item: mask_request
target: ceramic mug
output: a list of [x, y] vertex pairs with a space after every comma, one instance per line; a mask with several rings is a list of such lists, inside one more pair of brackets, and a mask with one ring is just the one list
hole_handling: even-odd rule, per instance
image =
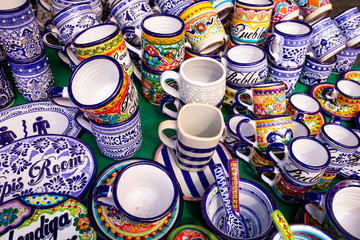
[[360, 44], [357, 45], [353, 47], [347, 48], [342, 49], [341, 51], [336, 54], [337, 60], [334, 67], [333, 66], [333, 71], [336, 72], [340, 73], [344, 73], [351, 70], [359, 54], [360, 50]]
[[215, 11], [219, 17], [219, 18], [221, 21], [227, 17], [231, 13], [232, 13], [234, 5], [232, 0], [210, 0], [210, 1], [213, 6]]
[[[166, 120], [159, 124], [158, 133], [161, 141], [168, 147], [172, 149], [176, 149], [176, 163], [178, 167], [186, 171], [201, 171], [207, 167], [224, 132], [224, 120], [221, 111], [217, 108], [208, 104], [198, 103], [189, 103], [181, 108], [178, 115], [177, 120]], [[164, 130], [172, 129], [177, 131], [176, 139], [171, 139], [165, 135]]]
[[99, 186], [94, 189], [94, 201], [100, 205], [114, 207], [128, 218], [137, 222], [145, 223], [153, 223], [163, 218], [173, 210], [177, 202], [180, 192], [177, 181], [167, 168], [154, 161], [141, 161], [126, 165], [116, 176], [113, 186], [105, 185]]
[[34, 14], [30, 0], [14, 0], [10, 1], [2, 1], [0, 8], [0, 41], [5, 52], [8, 58], [17, 61], [27, 61], [33, 60], [42, 55], [44, 50], [39, 27]]
[[306, 55], [306, 59], [299, 78], [299, 81], [304, 84], [308, 86], [311, 86], [320, 83], [326, 82], [330, 75], [337, 61], [337, 55], [334, 56], [330, 58], [329, 58], [323, 62], [320, 62]]
[[322, 93], [324, 98], [330, 101], [332, 101], [338, 106], [353, 106], [359, 103], [360, 103], [360, 83], [356, 81], [349, 79], [339, 79], [335, 84], [335, 88], [331, 88], [329, 87], [324, 89]]
[[[253, 119], [255, 120], [245, 119], [241, 120], [237, 126], [237, 134], [241, 140], [248, 144], [251, 147], [256, 148], [262, 152], [265, 152], [268, 145], [271, 143], [279, 142], [284, 143], [287, 145], [293, 140], [293, 131], [292, 120], [290, 115], [282, 115], [278, 116], [274, 116], [259, 118]], [[255, 141], [252, 141], [246, 136], [242, 126], [247, 123], [251, 124], [253, 129], [255, 130]]]
[[[160, 80], [161, 85], [165, 92], [172, 96], [181, 100], [186, 104], [196, 102], [209, 104], [215, 106], [221, 102], [225, 93], [226, 77], [226, 71], [224, 66], [214, 59], [207, 57], [196, 57], [187, 60], [182, 63], [180, 67], [179, 73], [172, 71], [166, 71], [161, 75]], [[176, 81], [178, 89], [170, 86], [165, 81], [169, 79], [172, 79]]]
[[159, 7], [162, 13], [167, 13], [177, 16], [179, 15], [174, 13], [178, 13], [178, 11], [181, 11], [195, 1], [191, 0], [154, 0], [155, 4]]
[[295, 0], [300, 9], [301, 13], [301, 14], [304, 18], [305, 23], [313, 24], [315, 21], [320, 20], [328, 16], [332, 9], [332, 5], [329, 0], [313, 0], [315, 1], [307, 0]]
[[[268, 82], [266, 83], [262, 83], [253, 85], [250, 89], [244, 88], [240, 88], [237, 92], [235, 97], [237, 104], [249, 110], [258, 117], [263, 117], [277, 115], [281, 115], [285, 113], [286, 109], [286, 105], [285, 84], [281, 82]], [[246, 94], [249, 95], [252, 101], [250, 105], [242, 102], [241, 96]]]
[[71, 74], [68, 87], [56, 87], [52, 88], [49, 97], [51, 101], [60, 106], [77, 107], [84, 113], [86, 117], [98, 123], [105, 124], [113, 124], [120, 123], [130, 118], [136, 111], [138, 104], [138, 97], [136, 88], [128, 76], [121, 67], [119, 63], [114, 58], [104, 55], [98, 55], [82, 61], [78, 66]]
[[250, 151], [246, 153], [241, 152], [242, 148], [243, 147], [239, 144], [235, 144], [232, 150], [233, 153], [240, 159], [248, 163], [250, 168], [254, 173], [258, 173], [259, 169], [260, 169], [265, 166], [275, 166], [276, 164], [271, 160], [262, 152], [256, 148], [250, 148]]
[[291, 20], [286, 21], [281, 21], [274, 24], [273, 30], [271, 35], [267, 39], [265, 48], [269, 56], [269, 60], [273, 62], [276, 66], [287, 68], [297, 68], [302, 67], [305, 61], [305, 58], [312, 34], [312, 27], [306, 23], [299, 21]]
[[8, 59], [8, 62], [18, 90], [25, 99], [29, 101], [34, 101], [45, 100], [48, 98], [50, 90], [53, 86], [54, 82], [54, 78], [46, 55], [44, 51], [40, 56], [34, 59], [29, 62], [19, 61]]
[[326, 145], [330, 152], [331, 156], [331, 162], [324, 174], [316, 186], [318, 189], [322, 189], [328, 186], [331, 182], [336, 176], [338, 172], [342, 169], [353, 156], [355, 152], [356, 152], [360, 145], [360, 138], [355, 132], [348, 128], [342, 125], [334, 123], [325, 123], [320, 129], [318, 133], [315, 138], [322, 142]]
[[264, 41], [267, 31], [269, 27], [274, 3], [272, 0], [236, 0], [234, 9], [233, 16], [231, 31], [231, 35], [234, 41], [240, 43], [242, 42], [258, 44]]
[[215, 51], [223, 45], [225, 37], [225, 30], [222, 25], [220, 20], [211, 3], [207, 0], [199, 0], [187, 6], [178, 16], [184, 21], [185, 25], [185, 34], [188, 41], [191, 45], [193, 50], [201, 54], [207, 54], [211, 53]]
[[266, 52], [260, 47], [248, 44], [240, 44], [242, 45], [235, 46], [227, 50], [225, 56], [222, 60], [227, 69], [226, 77], [226, 81], [232, 85], [238, 87], [247, 87], [251, 86], [255, 84], [262, 83], [266, 78], [268, 71], [268, 64], [266, 56]]
[[340, 30], [342, 34], [346, 37], [346, 46], [348, 47], [352, 47], [357, 44], [360, 43], [360, 11], [359, 13], [357, 6], [350, 8], [333, 18], [334, 23], [335, 23]]
[[129, 158], [135, 154], [142, 146], [143, 139], [140, 116], [139, 109], [137, 108], [134, 114], [128, 119], [120, 123], [114, 124], [100, 124], [93, 121], [85, 118], [82, 112], [77, 113], [75, 117], [76, 122], [86, 130], [90, 132], [95, 138], [99, 149], [102, 154], [107, 157], [118, 160], [121, 160]]
[[15, 94], [13, 88], [2, 67], [0, 65], [0, 109], [2, 110], [7, 108], [11, 106], [15, 101]]
[[221, 53], [221, 48], [219, 48], [214, 52], [207, 54], [202, 54], [198, 53], [191, 49], [191, 47], [185, 46], [185, 54], [184, 56], [185, 60], [196, 57], [209, 57], [219, 61], [220, 63], [221, 61], [221, 57], [222, 51]]
[[300, 10], [296, 3], [295, 4], [295, 0], [274, 0], [274, 7], [272, 16], [271, 20], [271, 24], [275, 24], [277, 22], [287, 20], [295, 20], [299, 18], [300, 16]]
[[290, 96], [287, 105], [287, 112], [291, 115], [294, 120], [301, 121], [308, 115], [313, 115], [318, 114], [321, 110], [321, 106], [319, 102], [313, 97], [307, 94], [303, 93], [295, 93]]
[[[289, 226], [295, 240], [302, 240], [305, 235], [307, 239], [314, 239], [329, 240], [333, 240], [333, 238], [329, 235], [323, 231], [316, 227], [303, 224], [290, 224]], [[268, 240], [279, 240], [283, 239], [281, 232], [277, 231], [275, 231]]]

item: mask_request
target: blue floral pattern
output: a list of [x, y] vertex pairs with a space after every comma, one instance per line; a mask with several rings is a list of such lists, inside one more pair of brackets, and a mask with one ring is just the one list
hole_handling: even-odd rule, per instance
[[52, 144], [52, 148], [54, 149], [56, 153], [59, 153], [64, 150], [68, 149], [68, 143], [65, 139], [65, 138], [60, 137], [60, 138], [55, 139]]
[[49, 147], [50, 143], [50, 141], [46, 138], [40, 138], [36, 140], [31, 144], [36, 150], [37, 150], [42, 153], [43, 153], [45, 149]]
[[23, 158], [19, 158], [16, 162], [12, 163], [11, 168], [11, 170], [14, 172], [12, 173], [20, 174], [24, 171], [30, 166], [31, 166], [31, 163]]
[[77, 144], [72, 146], [71, 146], [69, 150], [70, 152], [70, 154], [73, 158], [73, 156], [77, 156], [85, 154], [85, 150], [83, 145]]
[[71, 191], [75, 192], [79, 191], [85, 187], [88, 179], [87, 178], [83, 172], [81, 175], [77, 175], [71, 178], [67, 179], [66, 180], [69, 185], [70, 192]]
[[10, 154], [13, 154], [19, 156], [27, 156], [28, 149], [30, 148], [30, 144], [23, 142], [18, 142], [20, 143], [16, 143], [12, 149], [11, 148]]
[[48, 190], [57, 192], [62, 189], [66, 188], [67, 184], [61, 176], [57, 176], [53, 178], [49, 180], [50, 181], [44, 184], [44, 185]]

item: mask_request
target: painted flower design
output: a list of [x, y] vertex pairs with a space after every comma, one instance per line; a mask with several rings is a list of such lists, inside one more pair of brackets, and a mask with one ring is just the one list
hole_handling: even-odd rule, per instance
[[80, 174], [82, 175], [78, 175], [71, 178], [66, 179], [67, 182], [69, 186], [70, 191], [76, 192], [82, 190], [86, 185], [88, 180], [84, 173]]
[[83, 145], [77, 144], [74, 145], [69, 148], [69, 149], [71, 157], [76, 156], [82, 155], [85, 154], [85, 150]]
[[79, 20], [77, 24], [77, 27], [82, 28], [89, 28], [95, 24], [95, 18], [94, 18], [91, 16], [85, 15], [87, 16], [82, 16]]
[[144, 49], [143, 59], [144, 57], [144, 62], [151, 68], [158, 68], [158, 65], [162, 65], [160, 53], [152, 46], [150, 45]]
[[114, 207], [107, 207], [108, 212], [107, 212], [109, 217], [112, 218], [117, 218], [121, 215], [119, 211], [120, 210], [118, 210]]
[[258, 116], [263, 116], [267, 115], [266, 110], [262, 104], [255, 104], [254, 109], [254, 114]]
[[335, 162], [339, 164], [345, 164], [350, 160], [353, 155], [354, 154], [340, 153], [336, 158]]
[[33, 101], [42, 100], [40, 99], [45, 99], [47, 98], [47, 94], [44, 90], [44, 84], [37, 80], [37, 79], [33, 79], [28, 82], [27, 87], [30, 91], [31, 98]]
[[8, 225], [13, 223], [18, 217], [17, 213], [20, 211], [16, 208], [9, 208], [7, 209], [3, 209], [3, 210], [0, 215], [0, 227], [4, 227], [8, 226]]
[[71, 25], [67, 24], [60, 30], [60, 33], [63, 39], [67, 39], [71, 38], [72, 34], [73, 34], [74, 30], [75, 27]]
[[131, 131], [126, 133], [121, 137], [123, 143], [127, 143], [134, 139], [137, 135], [136, 131], [134, 130]]
[[54, 140], [52, 144], [52, 148], [54, 149], [56, 153], [59, 153], [64, 150], [68, 149], [68, 142], [63, 138], [58, 138]]
[[13, 154], [19, 156], [26, 156], [29, 148], [30, 146], [31, 145], [27, 143], [23, 143], [19, 142], [20, 143], [16, 143], [12, 149], [10, 150], [10, 154]]
[[267, 141], [270, 143], [275, 143], [273, 142], [282, 143], [286, 145], [287, 145], [292, 141], [293, 137], [293, 133], [292, 129], [279, 129], [275, 132], [271, 132], [267, 137]]
[[61, 190], [62, 189], [64, 189], [67, 185], [63, 178], [60, 176], [55, 176], [46, 183], [44, 185], [48, 190], [57, 192]]
[[204, 33], [207, 29], [207, 27], [205, 23], [203, 22], [198, 22], [200, 23], [196, 24], [195, 28], [198, 33], [200, 34]]
[[84, 234], [86, 232], [90, 232], [92, 230], [90, 221], [87, 213], [81, 213], [79, 216], [79, 217], [74, 218], [74, 221], [73, 226], [76, 226], [76, 232], [77, 230], [80, 234]]
[[4, 167], [9, 167], [9, 155], [5, 153], [1, 153], [0, 156], [0, 167], [6, 168]]
[[46, 148], [50, 145], [50, 141], [46, 138], [40, 138], [33, 141], [31, 145], [41, 153], [43, 153]]
[[33, 55], [36, 54], [40, 54], [41, 50], [42, 50], [40, 44], [39, 45], [40, 41], [38, 39], [37, 35], [32, 31], [28, 29], [25, 29], [22, 34], [22, 36], [20, 39], [20, 41], [24, 47], [26, 56], [31, 57], [35, 56]]
[[12, 163], [11, 168], [12, 172], [18, 174], [19, 174], [26, 170], [31, 164], [31, 163], [23, 158], [20, 158], [18, 159]]

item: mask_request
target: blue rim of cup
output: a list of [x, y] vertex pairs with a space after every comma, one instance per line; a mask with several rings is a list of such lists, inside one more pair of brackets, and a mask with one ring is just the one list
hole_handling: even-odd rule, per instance
[[[318, 239], [329, 240], [334, 239], [327, 234], [329, 233], [326, 233], [322, 230], [316, 227], [311, 225], [302, 224], [296, 223], [298, 224], [290, 224], [290, 230], [297, 236], [304, 234], [307, 236], [309, 235], [314, 237], [314, 239]], [[269, 240], [279, 240], [284, 239], [281, 237], [281, 233], [277, 231], [275, 231], [269, 238]], [[295, 239], [297, 239], [296, 236]]]
[[325, 207], [326, 211], [327, 214], [330, 220], [340, 234], [348, 239], [356, 239], [356, 236], [354, 236], [344, 229], [341, 225], [337, 220], [332, 209], [333, 201], [337, 192], [342, 189], [344, 189], [350, 187], [355, 187], [359, 188], [360, 186], [360, 180], [348, 179], [347, 180], [343, 180], [333, 185], [328, 191], [326, 195]]
[[[203, 217], [208, 226], [210, 226], [210, 229], [215, 232], [217, 236], [221, 237], [221, 239], [234, 240], [239, 240], [236, 238], [234, 238], [226, 234], [218, 229], [212, 222], [209, 218], [206, 213], [206, 209], [207, 207], [205, 206], [206, 202], [205, 200], [213, 189], [217, 187], [216, 183], [212, 183], [206, 190], [203, 195], [201, 202], [201, 209]], [[271, 205], [274, 210], [278, 209], [277, 204], [274, 197], [273, 196], [269, 191], [262, 186], [256, 182], [252, 180], [239, 177], [240, 184], [242, 182], [255, 186], [253, 187], [257, 189], [263, 194], [264, 194], [269, 201]], [[270, 234], [273, 230], [274, 226], [273, 223], [270, 223], [269, 227], [261, 234], [257, 236], [248, 238], [245, 238], [248, 240], [263, 239], [270, 235]]]
[[301, 125], [307, 132], [306, 137], [313, 137], [309, 135], [311, 134], [311, 133], [309, 128], [306, 124], [301, 121], [295, 120], [293, 120], [293, 125], [295, 121], [296, 123]]
[[325, 169], [331, 162], [331, 155], [329, 149], [320, 141], [314, 138], [310, 137], [301, 136], [296, 138], [291, 141], [288, 147], [290, 149], [292, 149], [294, 143], [300, 140], [307, 140], [312, 141], [319, 144], [319, 145], [323, 146], [324, 150], [327, 152], [328, 156], [327, 162], [322, 165], [318, 166], [313, 166], [306, 164], [302, 162], [294, 155], [292, 151], [289, 151], [289, 153], [291, 157], [296, 163], [305, 168], [307, 168], [313, 170], [318, 170]]
[[[321, 105], [318, 100], [317, 100], [313, 97], [308, 94], [304, 93], [295, 93], [293, 94], [288, 98], [292, 108], [293, 108], [299, 112], [302, 112], [306, 114], [313, 115], [314, 115], [321, 111]], [[318, 105], [318, 112], [317, 110], [314, 114], [314, 112], [305, 111], [300, 109], [295, 106], [291, 100], [292, 98], [292, 96], [295, 96], [300, 95], [305, 96], [311, 98], [315, 103], [316, 101], [316, 105]]]
[[283, 67], [281, 67], [273, 63], [271, 59], [269, 57], [269, 68], [272, 67], [270, 68], [276, 69], [280, 71], [291, 72], [301, 71], [303, 67], [303, 65], [295, 68]]
[[116, 177], [113, 188], [116, 189], [118, 188], [118, 181], [127, 169], [138, 166], [139, 165], [149, 165], [155, 167], [156, 167], [162, 171], [168, 176], [171, 181], [173, 185], [174, 191], [174, 196], [169, 207], [163, 213], [153, 217], [149, 218], [141, 218], [134, 216], [131, 214], [125, 211], [122, 206], [121, 206], [117, 197], [117, 194], [113, 194], [115, 204], [119, 211], [124, 214], [128, 218], [138, 222], [154, 222], [159, 220], [163, 218], [171, 212], [175, 206], [178, 200], [178, 196], [182, 193], [179, 189], [179, 185], [175, 177], [174, 176], [166, 167], [159, 163], [154, 161], [142, 161], [140, 162], [130, 163], [121, 170]]
[[[334, 65], [337, 61], [337, 57], [338, 56], [334, 55], [326, 60], [327, 61], [321, 62], [313, 58], [308, 55], [306, 55], [306, 60], [305, 65], [307, 61], [308, 62], [309, 62], [314, 65], [320, 65], [324, 67], [331, 67], [330, 71], [332, 68], [331, 64], [332, 65]], [[329, 62], [329, 60], [332, 60], [332, 59], [334, 60]], [[359, 47], [360, 49], [360, 46]]]
[[273, 0], [268, 0], [269, 3], [259, 4], [261, 3], [250, 3], [244, 2], [240, 0], [236, 0], [236, 5], [237, 3], [243, 5], [250, 7], [272, 7], [274, 4]]
[[30, 0], [27, 0], [24, 2], [25, 3], [17, 7], [4, 10], [0, 10], [0, 13], [6, 13], [17, 12], [28, 7], [32, 7], [31, 6]]
[[[267, 54], [266, 53], [264, 49], [258, 46], [250, 44], [238, 44], [240, 45], [236, 45], [227, 50], [226, 54], [226, 58], [229, 63], [235, 65], [247, 65], [245, 66], [251, 65], [255, 65], [260, 63], [266, 61]], [[228, 52], [232, 50], [234, 50], [234, 48], [239, 48], [242, 47], [252, 47], [257, 49], [261, 51], [262, 51], [264, 56], [259, 60], [254, 62], [248, 63], [239, 63], [234, 61], [228, 57]]]
[[[124, 78], [122, 67], [120, 65], [115, 59], [109, 56], [105, 55], [97, 55], [90, 58], [88, 58], [81, 62], [74, 70], [71, 74], [69, 79], [68, 90], [69, 96], [75, 105], [76, 105], [81, 108], [86, 109], [94, 109], [99, 108], [111, 102], [116, 97], [120, 90], [123, 84]], [[83, 66], [87, 64], [87, 63], [97, 59], [101, 59], [105, 60], [110, 61], [117, 67], [119, 75], [119, 80], [117, 85], [113, 93], [106, 99], [100, 103], [90, 105], [86, 105], [79, 102], [75, 99], [73, 94], [72, 91], [72, 84], [71, 84], [75, 76], [80, 70]]]
[[[271, 82], [259, 83], [252, 85], [251, 89], [252, 88], [267, 87], [274, 87], [282, 85], [284, 85], [286, 84], [282, 81], [278, 81], [274, 82]], [[285, 89], [284, 90], [285, 92]]]
[[[173, 37], [180, 35], [184, 32], [185, 32], [185, 24], [183, 20], [180, 17], [173, 15], [161, 13], [157, 14], [152, 14], [145, 17], [143, 19], [141, 22], [141, 28], [143, 31], [145, 33], [152, 36], [159, 37], [164, 37], [168, 38]], [[151, 18], [155, 18], [153, 17], [166, 17], [176, 19], [181, 25], [180, 30], [175, 31], [177, 32], [167, 33], [157, 33], [149, 30], [145, 28], [144, 23], [147, 19]]]
[[358, 145], [360, 142], [360, 137], [351, 129], [339, 124], [335, 123], [328, 123], [321, 126], [319, 133], [323, 135], [326, 139], [331, 140], [332, 144], [332, 145], [336, 145], [342, 148], [349, 149], [358, 149], [358, 146], [355, 145], [353, 146], [346, 145], [337, 141], [329, 136], [326, 132], [325, 129], [326, 126], [333, 126], [340, 127], [344, 129], [344, 131], [347, 131], [353, 134], [358, 141]]
[[[311, 26], [308, 24], [304, 22], [295, 20], [282, 20], [284, 21], [279, 21], [274, 24], [273, 31], [278, 34], [281, 35], [289, 37], [306, 37], [311, 36], [313, 31]], [[300, 34], [290, 34], [282, 32], [281, 32], [275, 27], [280, 24], [285, 24], [288, 23], [296, 23], [305, 26], [309, 29], [309, 31], [308, 33]]]
[[353, 99], [359, 99], [360, 97], [360, 92], [359, 95], [355, 96], [351, 96], [347, 94], [342, 92], [338, 87], [339, 82], [344, 81], [350, 81], [354, 83], [360, 87], [360, 83], [354, 80], [350, 79], [338, 79], [340, 80], [336, 81], [335, 85], [335, 89], [340, 92], [340, 93], [348, 98]]

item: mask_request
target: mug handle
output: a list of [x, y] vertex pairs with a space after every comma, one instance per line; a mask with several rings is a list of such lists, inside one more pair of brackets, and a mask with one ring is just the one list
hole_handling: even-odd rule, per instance
[[[177, 119], [179, 107], [180, 107], [180, 103], [179, 99], [175, 99], [169, 96], [166, 96], [161, 102], [161, 110], [163, 114], [167, 115], [167, 116], [172, 118]], [[168, 104], [172, 104], [176, 106], [177, 111], [174, 111], [168, 108], [167, 106]]]
[[[251, 111], [252, 112], [254, 112], [254, 106], [252, 90], [251, 90], [244, 88], [240, 88], [237, 92], [235, 96], [235, 99], [236, 103], [242, 107], [247, 109]], [[252, 103], [251, 105], [245, 104], [241, 101], [241, 95], [243, 95], [244, 94], [248, 94], [250, 96]]]
[[56, 38], [59, 38], [60, 34], [56, 27], [52, 24], [48, 22], [46, 23], [45, 24], [45, 29], [47, 29], [43, 32], [41, 37], [44, 44], [45, 45], [50, 48], [52, 49], [59, 50], [64, 50], [64, 46], [53, 44], [52, 43], [48, 41], [48, 36], [51, 34], [56, 36]]
[[[275, 180], [280, 172], [277, 167], [271, 166], [263, 166], [258, 170], [258, 174], [262, 181], [267, 184], [271, 187], [273, 187], [275, 184]], [[267, 173], [274, 173], [275, 175], [273, 179], [271, 179], [265, 175]]]
[[307, 192], [303, 197], [303, 206], [305, 211], [309, 214], [315, 219], [322, 224], [324, 221], [326, 217], [325, 198], [322, 193], [311, 192]]
[[158, 134], [161, 141], [168, 147], [174, 149], [176, 149], [176, 145], [177, 141], [176, 139], [171, 139], [164, 134], [166, 133], [162, 132], [166, 129], [172, 129], [177, 131], [178, 129], [176, 120], [167, 120], [160, 123], [158, 129]]
[[241, 128], [244, 124], [249, 123], [255, 128], [253, 121], [249, 119], [242, 119], [238, 124], [236, 128], [237, 136], [238, 134], [239, 138], [251, 147], [256, 148], [259, 150], [260, 150], [257, 145], [257, 143], [256, 138], [254, 142], [250, 141], [246, 136], [245, 137], [241, 131]]
[[66, 55], [70, 62], [70, 68], [75, 67], [80, 64], [81, 61], [74, 52], [73, 49], [73, 45], [70, 43], [68, 43], [64, 48], [65, 55]]
[[76, 113], [74, 118], [75, 122], [87, 131], [91, 133], [92, 133], [91, 125], [90, 125], [89, 121], [85, 118], [83, 112], [80, 111]]
[[[130, 33], [133, 34], [135, 34], [140, 40], [141, 38], [142, 33], [141, 29], [136, 28], [132, 26], [127, 26], [123, 28], [122, 31], [123, 36]], [[126, 41], [126, 45], [129, 51], [134, 54], [140, 59], [142, 59], [143, 51], [143, 50], [138, 48], [130, 43]]]
[[[267, 53], [275, 62], [275, 63], [279, 63], [280, 61], [280, 52], [279, 47], [281, 44], [282, 37], [280, 35], [276, 34], [271, 34], [266, 40], [265, 45], [265, 49]], [[275, 51], [273, 46], [276, 46]]]
[[173, 71], [166, 71], [162, 73], [160, 77], [160, 82], [161, 86], [165, 92], [174, 97], [178, 99], [180, 99], [180, 95], [178, 91], [177, 90], [166, 83], [166, 80], [171, 79], [171, 80], [175, 80], [178, 86], [180, 86], [180, 76], [177, 72]]
[[333, 101], [337, 96], [337, 92], [334, 88], [328, 87], [324, 89], [322, 93], [322, 95], [326, 100]]
[[115, 203], [113, 199], [112, 186], [106, 185], [102, 185], [96, 187], [93, 192], [94, 200], [96, 203], [100, 205], [112, 207], [112, 206], [116, 207]]
[[341, 123], [341, 118], [338, 116], [333, 115], [330, 119], [329, 122], [330, 123], [342, 124]]
[[[286, 145], [282, 143], [272, 143], [268, 145], [266, 150], [266, 154], [269, 159], [277, 165], [281, 167], [283, 166], [283, 160], [288, 158], [289, 154], [289, 153], [288, 149]], [[272, 151], [274, 151], [275, 150], [280, 151], [284, 153], [284, 155], [283, 159], [279, 159]]]
[[48, 97], [52, 103], [53, 103], [59, 106], [65, 107], [69, 107], [78, 108], [71, 100], [69, 96], [68, 89], [68, 87], [56, 86], [49, 89]]
[[243, 160], [248, 163], [250, 163], [250, 157], [252, 153], [253, 149], [251, 151], [250, 149], [249, 155], [246, 155], [242, 153], [239, 151], [238, 150], [244, 146], [242, 143], [238, 143], [234, 144], [234, 145], [232, 149], [232, 152], [239, 158]]

